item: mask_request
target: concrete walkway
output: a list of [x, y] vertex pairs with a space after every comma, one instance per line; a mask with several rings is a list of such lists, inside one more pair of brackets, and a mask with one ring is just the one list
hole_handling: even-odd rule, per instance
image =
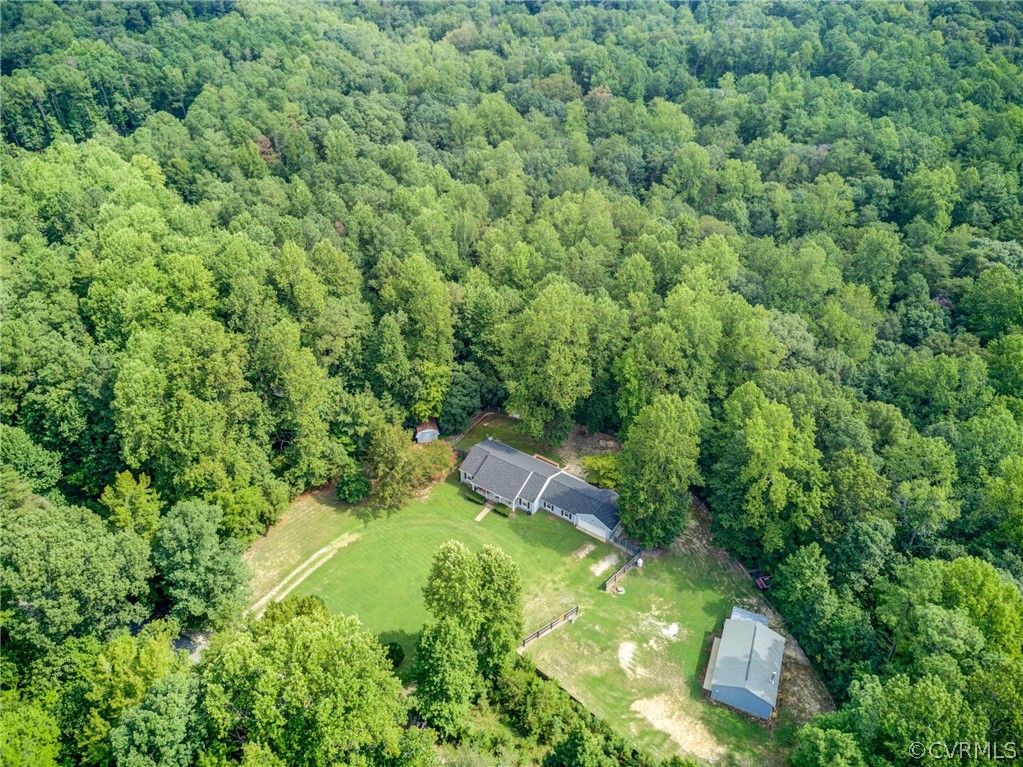
[[479, 514], [475, 517], [475, 521], [479, 522], [494, 508], [495, 504], [493, 501], [488, 500]]

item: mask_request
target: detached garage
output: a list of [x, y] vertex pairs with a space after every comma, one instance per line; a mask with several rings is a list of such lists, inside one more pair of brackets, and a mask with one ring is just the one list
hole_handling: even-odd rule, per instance
[[735, 608], [731, 618], [725, 620], [721, 637], [714, 639], [704, 687], [711, 692], [711, 698], [746, 713], [766, 720], [770, 718], [776, 706], [784, 653], [785, 639], [769, 628], [766, 616]]

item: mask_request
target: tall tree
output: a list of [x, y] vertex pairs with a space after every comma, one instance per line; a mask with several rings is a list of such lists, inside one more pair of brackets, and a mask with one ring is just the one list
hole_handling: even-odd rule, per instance
[[383, 507], [396, 507], [408, 500], [421, 478], [420, 466], [413, 449], [410, 430], [394, 423], [385, 423], [376, 428], [371, 437], [367, 454], [367, 463], [373, 481], [372, 496]]
[[793, 544], [819, 534], [830, 493], [826, 476], [818, 464], [820, 453], [814, 445], [814, 420], [808, 416], [796, 425], [791, 411], [783, 404], [768, 401], [756, 385], [749, 383], [737, 388], [726, 402], [721, 441], [715, 452], [719, 457], [713, 467], [710, 478], [711, 499], [718, 512], [716, 520], [727, 542], [744, 555], [777, 557], [792, 550]]
[[501, 329], [505, 338], [502, 371], [509, 394], [507, 409], [520, 415], [527, 430], [535, 437], [558, 441], [567, 433], [571, 414], [577, 404], [591, 393], [592, 372], [590, 358], [590, 324], [592, 309], [592, 301], [574, 285], [563, 281], [553, 281], [543, 288], [524, 310]]
[[127, 767], [189, 767], [194, 761], [201, 740], [202, 724], [197, 711], [198, 680], [195, 674], [190, 671], [171, 673], [156, 681], [138, 705], [124, 712], [119, 725], [110, 732], [110, 739], [115, 763]]
[[117, 474], [114, 484], [105, 488], [99, 500], [107, 509], [111, 523], [119, 528], [133, 531], [146, 538], [151, 538], [157, 528], [163, 504], [155, 490], [150, 487], [149, 477], [142, 473], [137, 480], [128, 470]]
[[620, 505], [624, 531], [643, 546], [664, 546], [670, 544], [686, 525], [690, 501], [689, 488], [700, 481], [698, 467], [700, 425], [694, 405], [673, 394], [657, 395], [651, 403], [642, 409], [630, 427], [618, 458], [620, 477]]
[[164, 519], [154, 540], [153, 559], [159, 572], [159, 588], [170, 601], [170, 615], [187, 628], [197, 629], [209, 626], [222, 626], [239, 612], [244, 602], [247, 584], [247, 572], [241, 559], [242, 543], [232, 538], [221, 540], [218, 530], [224, 515], [218, 506], [199, 501], [182, 501], [172, 507]]
[[9, 767], [57, 767], [60, 750], [58, 737], [60, 733], [57, 723], [49, 712], [37, 701], [23, 699], [14, 691], [8, 691], [3, 694], [0, 716], [0, 761]]
[[395, 753], [406, 714], [406, 705], [380, 645], [361, 629], [356, 619], [340, 616], [327, 619], [304, 615], [278, 625], [258, 637], [246, 632], [229, 632], [218, 636], [204, 655], [200, 666], [202, 709], [219, 752], [235, 753], [247, 744], [260, 744], [290, 765], [298, 767], [323, 767], [340, 762], [364, 761], [370, 753]]
[[477, 657], [472, 645], [472, 636], [456, 618], [444, 617], [423, 626], [416, 657], [417, 704], [425, 719], [450, 738], [461, 733], [474, 695], [478, 673]]
[[149, 545], [145, 540], [132, 532], [112, 532], [98, 515], [77, 507], [62, 508], [29, 493], [21, 503], [0, 513], [0, 564], [3, 625], [8, 639], [8, 652], [25, 653], [28, 657], [48, 652], [68, 637], [107, 638], [114, 630], [145, 618], [148, 614]]
[[960, 505], [953, 492], [953, 485], [957, 476], [954, 456], [947, 442], [940, 438], [914, 435], [886, 449], [884, 454], [887, 474], [893, 485], [893, 493], [899, 520], [910, 536], [906, 545], [910, 550], [919, 538], [928, 539], [959, 515]]
[[113, 755], [110, 734], [117, 727], [126, 711], [142, 702], [151, 686], [166, 675], [176, 672], [185, 672], [188, 666], [187, 654], [175, 652], [172, 643], [178, 632], [178, 626], [172, 622], [160, 621], [147, 625], [137, 637], [123, 635], [110, 642], [97, 657], [85, 680], [84, 702], [85, 716], [81, 728], [74, 734], [75, 746], [86, 764], [110, 764]]
[[441, 545], [434, 555], [430, 573], [423, 591], [426, 608], [438, 621], [449, 617], [467, 629], [470, 637], [474, 637], [482, 619], [480, 612], [481, 588], [481, 578], [480, 561], [463, 543], [451, 540]]
[[808, 724], [797, 733], [797, 747], [790, 757], [791, 767], [866, 767], [867, 763], [856, 740], [851, 734], [836, 729], [824, 729]]
[[479, 601], [481, 619], [477, 645], [481, 670], [485, 677], [491, 678], [514, 657], [514, 652], [523, 636], [522, 585], [519, 567], [515, 561], [501, 549], [487, 545], [476, 554], [480, 576]]

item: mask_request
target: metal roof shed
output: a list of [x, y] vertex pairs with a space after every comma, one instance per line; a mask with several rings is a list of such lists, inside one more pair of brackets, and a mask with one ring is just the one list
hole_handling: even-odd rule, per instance
[[717, 651], [710, 680], [711, 698], [762, 719], [769, 719], [777, 702], [785, 639], [757, 620], [726, 619]]

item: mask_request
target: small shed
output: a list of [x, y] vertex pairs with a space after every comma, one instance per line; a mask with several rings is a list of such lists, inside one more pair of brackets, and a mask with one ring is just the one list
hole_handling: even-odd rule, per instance
[[777, 701], [785, 643], [784, 638], [769, 628], [767, 617], [737, 608], [731, 618], [725, 620], [721, 638], [715, 638], [704, 686], [711, 694], [711, 698], [751, 715], [767, 720], [772, 716]]
[[436, 420], [432, 419], [416, 426], [415, 431], [415, 442], [423, 444], [432, 442], [438, 439], [440, 435], [439, 428]]

